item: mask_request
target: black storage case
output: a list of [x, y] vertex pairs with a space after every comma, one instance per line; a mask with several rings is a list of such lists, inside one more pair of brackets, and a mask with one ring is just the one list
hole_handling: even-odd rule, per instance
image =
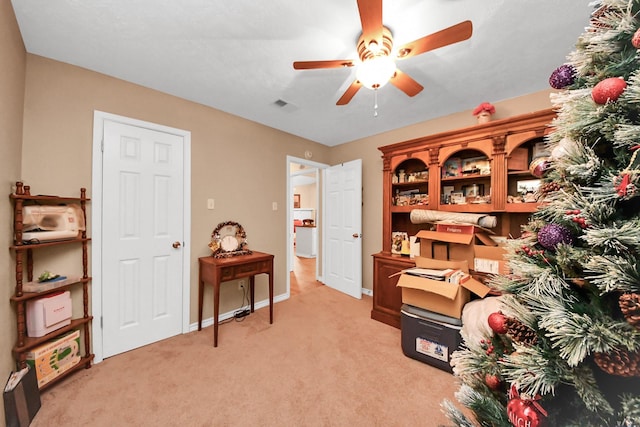
[[403, 304], [401, 310], [401, 337], [403, 353], [408, 357], [421, 361], [451, 373], [450, 359], [453, 352], [458, 349], [462, 341], [460, 333], [461, 327], [461, 320], [405, 304]]

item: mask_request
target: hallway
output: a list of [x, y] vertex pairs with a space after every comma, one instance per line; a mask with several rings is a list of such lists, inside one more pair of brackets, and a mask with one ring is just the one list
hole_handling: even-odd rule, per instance
[[290, 294], [292, 297], [314, 288], [322, 286], [324, 285], [315, 279], [316, 258], [306, 258], [294, 256], [294, 263], [293, 270], [290, 274]]

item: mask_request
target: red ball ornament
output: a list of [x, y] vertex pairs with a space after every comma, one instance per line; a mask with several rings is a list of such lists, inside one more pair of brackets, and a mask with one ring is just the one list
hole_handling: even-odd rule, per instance
[[498, 375], [486, 374], [485, 377], [485, 383], [489, 388], [493, 390], [497, 390], [501, 387], [502, 383]]
[[543, 427], [545, 418], [543, 414], [539, 413], [533, 405], [533, 402], [523, 400], [518, 397], [515, 397], [508, 402], [507, 407], [508, 418], [512, 425], [518, 427]]
[[490, 327], [495, 333], [499, 334], [503, 334], [507, 333], [507, 329], [506, 325], [505, 316], [500, 312], [494, 312], [488, 316], [488, 323]]
[[616, 101], [626, 88], [627, 84], [622, 78], [616, 77], [612, 77], [601, 81], [592, 89], [592, 99], [598, 104], [603, 105], [610, 101], [612, 102]]
[[531, 162], [529, 166], [529, 170], [531, 174], [538, 178], [542, 178], [547, 171], [551, 168], [551, 163], [549, 157], [538, 157]]
[[634, 34], [632, 37], [631, 41], [633, 46], [637, 49], [640, 48], [640, 27]]

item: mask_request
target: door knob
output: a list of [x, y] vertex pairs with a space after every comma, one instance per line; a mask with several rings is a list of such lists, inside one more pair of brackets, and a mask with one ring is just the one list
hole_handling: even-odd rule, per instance
[[355, 233], [351, 236], [354, 238], [358, 238], [362, 236], [361, 235], [357, 233]]
[[179, 248], [181, 245], [182, 244], [178, 241], [176, 241], [172, 244], [173, 248]]

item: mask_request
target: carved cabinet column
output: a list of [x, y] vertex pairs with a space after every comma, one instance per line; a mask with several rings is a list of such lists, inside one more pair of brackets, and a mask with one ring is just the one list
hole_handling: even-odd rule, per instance
[[492, 177], [493, 181], [492, 186], [492, 194], [491, 194], [493, 209], [497, 211], [505, 211], [507, 191], [507, 174], [505, 157], [506, 135], [493, 136], [492, 170]]

